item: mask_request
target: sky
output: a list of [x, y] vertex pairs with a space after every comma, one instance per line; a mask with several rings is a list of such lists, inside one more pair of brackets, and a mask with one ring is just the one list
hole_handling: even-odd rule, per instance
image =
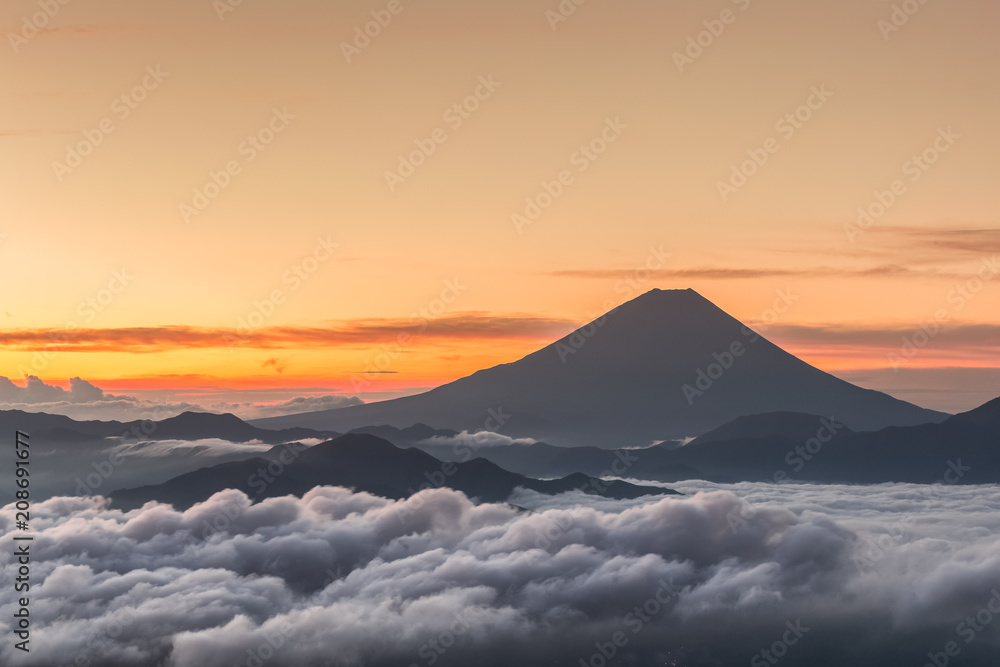
[[293, 397], [344, 394], [374, 400], [435, 386], [488, 366], [515, 360], [650, 288], [693, 288], [742, 321], [765, 324], [767, 337], [825, 371], [927, 406], [956, 412], [998, 395], [1000, 241], [994, 159], [1000, 143], [1000, 45], [994, 37], [1000, 6], [987, 0], [807, 3], [778, 0], [584, 2], [409, 0], [358, 2], [231, 0], [40, 2], [9, 0], [2, 14], [0, 147], [0, 374], [22, 385], [27, 374], [66, 388], [75, 376], [111, 392], [173, 400], [284, 401]]

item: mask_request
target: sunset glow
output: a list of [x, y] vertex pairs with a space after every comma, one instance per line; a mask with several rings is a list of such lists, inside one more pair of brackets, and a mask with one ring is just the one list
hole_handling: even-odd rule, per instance
[[715, 5], [640, 2], [631, 13], [597, 1], [555, 18], [536, 3], [409, 2], [367, 42], [357, 36], [380, 8], [296, 0], [284, 3], [67, 4], [36, 35], [20, 21], [38, 8], [17, 0], [3, 26], [13, 49], [0, 61], [8, 100], [1, 112], [0, 276], [6, 286], [0, 326], [0, 374], [19, 382], [28, 374], [59, 385], [78, 375], [108, 389], [320, 387], [365, 396], [431, 387], [498, 363], [513, 361], [651, 288], [693, 288], [745, 323], [763, 322], [783, 290], [795, 298], [764, 334], [791, 352], [828, 371], [894, 371], [892, 357], [936, 318], [938, 331], [903, 361], [909, 369], [998, 369], [999, 318], [995, 165], [998, 57], [995, 3], [965, 1], [963, 13], [930, 2], [896, 31], [888, 3], [855, 0], [817, 7], [743, 0]]

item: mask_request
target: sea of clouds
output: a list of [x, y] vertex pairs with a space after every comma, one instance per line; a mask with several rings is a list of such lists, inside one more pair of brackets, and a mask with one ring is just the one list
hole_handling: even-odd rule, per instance
[[[1000, 487], [990, 486], [709, 484], [688, 482], [670, 485], [688, 495], [616, 502], [575, 493], [554, 497], [519, 491], [509, 504], [475, 504], [459, 492], [435, 488], [398, 502], [334, 487], [318, 487], [302, 498], [273, 498], [254, 505], [239, 491], [225, 491], [183, 513], [157, 503], [126, 513], [109, 509], [102, 498], [53, 498], [32, 507], [31, 653], [14, 652], [12, 594], [2, 596], [0, 663], [30, 665], [298, 666], [565, 665], [855, 665], [996, 664], [1000, 640]], [[0, 587], [10, 591], [17, 567], [13, 560], [13, 505], [0, 512]]]
[[[190, 411], [205, 411], [234, 414], [243, 419], [256, 419], [360, 405], [364, 402], [359, 397], [340, 394], [324, 394], [292, 397], [284, 400], [258, 401], [240, 401], [206, 400], [195, 402], [188, 400], [149, 400], [130, 395], [119, 395], [107, 393], [99, 387], [79, 377], [70, 379], [68, 389], [46, 382], [35, 376], [26, 376], [23, 386], [16, 384], [6, 376], [0, 376], [0, 410], [20, 410], [62, 415], [79, 420], [162, 420]], [[253, 391], [226, 390], [225, 394], [231, 396], [254, 395]]]

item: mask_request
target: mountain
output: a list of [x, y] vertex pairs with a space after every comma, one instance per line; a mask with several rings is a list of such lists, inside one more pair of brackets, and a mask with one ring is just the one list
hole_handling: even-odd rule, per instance
[[[788, 412], [775, 412], [739, 417], [693, 440], [689, 445], [700, 445], [713, 442], [742, 439], [749, 439], [776, 436], [803, 442], [814, 436], [822, 428], [826, 417]], [[842, 436], [853, 431], [838, 422], [837, 434]]]
[[[692, 478], [720, 482], [752, 481], [846, 483], [850, 484], [899, 483], [1000, 484], [1000, 398], [975, 409], [952, 417], [943, 422], [904, 427], [889, 427], [873, 432], [854, 432], [834, 418], [792, 413], [773, 413], [740, 417], [683, 446], [665, 444], [639, 449], [602, 450], [591, 447], [555, 447], [544, 443], [482, 447], [475, 453], [507, 469], [532, 476], [551, 477], [578, 471], [600, 477], [616, 476], [669, 483]], [[461, 446], [453, 448], [417, 444], [441, 458], [452, 457], [463, 451]]]
[[[45, 462], [32, 476], [32, 497], [39, 501], [55, 495], [84, 495], [161, 482], [208, 465], [243, 459], [261, 450], [260, 445], [246, 444], [255, 441], [266, 444], [276, 444], [309, 439], [323, 442], [338, 434], [298, 428], [275, 431], [253, 426], [230, 414], [198, 413], [187, 412], [162, 421], [78, 421], [66, 416], [13, 410], [0, 411], [0, 429], [12, 434], [16, 429], [29, 434], [33, 452]], [[0, 493], [12, 498], [15, 489], [13, 476], [0, 478]]]
[[78, 421], [66, 416], [39, 412], [28, 412], [20, 410], [0, 410], [0, 429], [7, 431], [19, 430], [28, 433], [33, 437], [38, 433], [52, 431], [66, 435], [72, 432], [76, 436], [83, 435], [94, 436], [102, 438], [114, 434], [121, 434], [123, 430], [123, 423], [115, 421]]
[[326, 430], [322, 431], [297, 427], [275, 430], [266, 429], [254, 426], [231, 414], [223, 414], [192, 412], [186, 412], [177, 416], [159, 421], [151, 428], [149, 423], [133, 422], [123, 424], [128, 432], [137, 425], [143, 439], [158, 440], [170, 439], [187, 440], [215, 438], [236, 442], [245, 442], [256, 440], [269, 444], [276, 444], [304, 439], [326, 439], [339, 434]]
[[791, 355], [749, 329], [693, 290], [653, 290], [628, 302], [556, 342], [513, 363], [499, 365], [415, 396], [331, 410], [257, 420], [253, 424], [271, 429], [294, 426], [343, 431], [376, 424], [403, 428], [422, 421], [437, 429], [498, 431], [516, 437], [532, 437], [560, 446], [592, 445], [607, 448], [637, 446], [700, 435], [739, 416], [781, 411], [836, 416], [853, 430], [873, 430], [893, 425], [910, 425], [942, 421], [947, 414], [927, 410], [876, 391], [863, 389], [824, 372]]
[[1000, 398], [992, 400], [981, 406], [972, 410], [952, 416], [943, 423], [948, 425], [953, 425], [964, 424], [989, 426], [994, 425], [1000, 425]]
[[338, 433], [297, 427], [279, 430], [272, 430], [253, 426], [231, 414], [188, 412], [156, 422], [139, 420], [130, 422], [108, 421], [78, 421], [62, 415], [27, 412], [19, 410], [1, 410], [0, 415], [0, 429], [8, 431], [18, 430], [29, 433], [33, 440], [44, 442], [80, 442], [101, 440], [105, 438], [125, 436], [130, 439], [149, 440], [194, 440], [214, 438], [236, 442], [260, 441], [267, 444], [276, 444], [303, 439], [329, 439]]
[[[661, 462], [688, 464], [706, 473], [743, 481], [788, 481], [837, 482], [863, 484], [886, 482], [988, 484], [1000, 483], [1000, 399], [996, 399], [977, 409], [951, 417], [943, 422], [904, 427], [889, 427], [873, 432], [851, 432], [828, 421], [806, 439], [775, 435], [745, 436], [727, 440], [699, 443], [697, 439], [685, 447], [661, 455]], [[640, 467], [639, 476], [648, 473], [647, 479], [663, 479]], [[795, 424], [780, 426], [780, 433], [787, 433]]]
[[444, 438], [458, 436], [458, 431], [443, 429], [434, 429], [424, 424], [419, 423], [405, 428], [397, 428], [389, 425], [369, 426], [353, 429], [349, 433], [365, 433], [377, 436], [389, 441], [398, 446], [409, 446], [417, 444], [435, 437]]
[[185, 509], [227, 488], [243, 490], [252, 500], [289, 495], [300, 496], [318, 485], [344, 486], [391, 498], [402, 498], [428, 487], [449, 487], [486, 502], [504, 502], [518, 486], [549, 495], [577, 489], [596, 495], [613, 498], [635, 498], [647, 495], [676, 494], [673, 490], [649, 486], [639, 486], [619, 481], [603, 481], [580, 473], [554, 480], [537, 480], [507, 471], [482, 458], [455, 463], [442, 461], [418, 449], [400, 449], [387, 441], [369, 434], [348, 434], [322, 444], [302, 449], [286, 446], [274, 448], [270, 457], [259, 457], [207, 467], [173, 478], [162, 484], [117, 491], [110, 494], [113, 508], [134, 509], [151, 500], [163, 502]]
[[460, 445], [455, 447], [421, 444], [415, 446], [442, 460], [459, 460], [473, 450], [475, 455], [486, 459], [507, 470], [531, 477], [552, 478], [578, 472], [601, 478], [614, 477], [644, 477], [662, 482], [670, 482], [693, 479], [706, 479], [712, 481], [728, 481], [729, 478], [715, 478], [685, 464], [674, 464], [664, 459], [665, 448], [657, 447], [611, 450], [591, 446], [581, 447], [561, 447], [539, 442], [528, 445], [511, 445], [483, 447], [474, 450], [470, 447]]

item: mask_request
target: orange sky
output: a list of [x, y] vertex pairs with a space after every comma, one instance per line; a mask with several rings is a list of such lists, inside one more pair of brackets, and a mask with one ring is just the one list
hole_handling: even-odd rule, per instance
[[[652, 288], [692, 287], [744, 322], [763, 319], [784, 290], [795, 302], [771, 323], [767, 336], [822, 368], [839, 372], [891, 371], [892, 357], [932, 319], [941, 327], [905, 364], [909, 369], [997, 368], [999, 275], [988, 261], [1000, 252], [995, 159], [1000, 143], [1000, 43], [994, 38], [1000, 7], [986, 0], [929, 1], [892, 31], [893, 3], [869, 0], [817, 3], [770, 0], [586, 2], [564, 21], [553, 18], [558, 1], [471, 2], [414, 0], [359, 3], [246, 1], [226, 12], [227, 0], [188, 0], [166, 3], [72, 2], [46, 18], [35, 1], [9, 0], [0, 23], [8, 43], [0, 52], [4, 99], [0, 109], [0, 374], [19, 380], [27, 369], [53, 383], [78, 375], [107, 388], [322, 386], [357, 394], [433, 386], [491, 364], [514, 360], [616, 304]], [[361, 48], [346, 47], [374, 16], [387, 24]], [[865, 376], [866, 386], [891, 387], [878, 374]], [[923, 404], [942, 404], [931, 388], [923, 388]], [[859, 206], [875, 214], [858, 228]]]

